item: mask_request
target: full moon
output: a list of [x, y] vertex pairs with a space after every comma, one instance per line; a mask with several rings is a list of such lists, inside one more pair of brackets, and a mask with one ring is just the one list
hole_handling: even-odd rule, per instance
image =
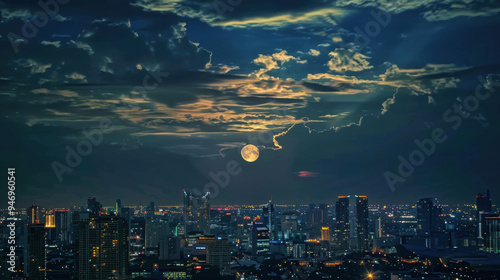
[[249, 144], [242, 148], [241, 153], [243, 159], [248, 162], [253, 162], [257, 160], [259, 156], [259, 150], [255, 145]]

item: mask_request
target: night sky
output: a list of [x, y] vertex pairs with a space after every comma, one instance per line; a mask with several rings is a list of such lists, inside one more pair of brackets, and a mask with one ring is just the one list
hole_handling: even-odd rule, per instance
[[[335, 203], [337, 195], [352, 194], [368, 195], [370, 203], [413, 203], [420, 197], [436, 197], [443, 203], [473, 203], [476, 194], [490, 188], [494, 199], [500, 195], [500, 148], [500, 96], [500, 2], [483, 0], [370, 1], [366, 0], [308, 1], [229, 0], [206, 1], [196, 0], [54, 0], [46, 1], [0, 1], [0, 78], [1, 168], [16, 167], [17, 206], [67, 207], [84, 204], [88, 196], [94, 196], [105, 205], [110, 205], [119, 197], [125, 205], [144, 205], [154, 200], [158, 205], [181, 205], [183, 188], [202, 192], [213, 180], [209, 174], [232, 171], [227, 186], [212, 190], [212, 204], [263, 204], [272, 196], [275, 203]], [[245, 162], [240, 155], [241, 147], [250, 143], [259, 147], [260, 157], [254, 162]], [[7, 192], [0, 199], [6, 209]]]

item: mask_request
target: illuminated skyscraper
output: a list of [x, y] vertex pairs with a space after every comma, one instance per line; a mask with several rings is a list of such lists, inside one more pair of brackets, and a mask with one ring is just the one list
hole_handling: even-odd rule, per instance
[[28, 223], [31, 224], [39, 224], [40, 222], [41, 217], [40, 216], [40, 210], [39, 206], [35, 205], [33, 205], [27, 209], [27, 215]]
[[70, 217], [68, 214], [69, 210], [62, 209], [59, 209], [55, 210], [55, 220], [56, 232], [62, 242], [68, 242], [69, 240], [70, 228]]
[[491, 216], [492, 210], [492, 203], [489, 188], [486, 193], [487, 194], [484, 194], [478, 193], [476, 197], [476, 205], [477, 211], [476, 218], [477, 216], [478, 228], [477, 235], [480, 239], [485, 238], [485, 236], [487, 231], [485, 218], [488, 216]]
[[254, 254], [262, 254], [266, 253], [270, 251], [270, 235], [268, 227], [265, 224], [261, 223], [253, 222], [252, 229], [252, 250]]
[[95, 197], [89, 197], [87, 203], [87, 211], [91, 213], [93, 216], [97, 216], [101, 212], [102, 206], [96, 199]]
[[158, 254], [158, 248], [160, 240], [168, 240], [169, 234], [169, 224], [168, 220], [161, 219], [157, 218], [147, 217], [145, 223], [145, 240], [146, 254]]
[[314, 226], [318, 225], [320, 226], [325, 224], [327, 219], [327, 213], [328, 215], [327, 209], [327, 205], [325, 204], [310, 204], [309, 207], [307, 215], [307, 221], [309, 226]]
[[208, 235], [210, 228], [210, 192], [208, 192], [203, 196], [195, 195], [188, 191], [184, 190], [184, 233], [186, 236], [189, 232], [196, 231], [201, 231]]
[[366, 196], [356, 196], [356, 219], [357, 241], [357, 250], [365, 250], [369, 249], [369, 233], [368, 224], [369, 220], [368, 211], [368, 200]]
[[485, 240], [484, 245], [485, 243], [485, 251], [491, 253], [500, 253], [500, 216], [498, 215], [494, 215], [496, 216], [491, 216], [485, 217]]
[[368, 214], [368, 200], [366, 196], [356, 196], [339, 196], [336, 205], [336, 212], [337, 226], [336, 230], [338, 242], [338, 246], [340, 250], [355, 250], [357, 251], [369, 249]]
[[328, 227], [322, 227], [321, 230], [321, 240], [324, 241], [330, 241], [330, 228]]
[[349, 196], [339, 196], [336, 205], [336, 232], [337, 236], [338, 246], [340, 250], [349, 250], [349, 237], [350, 233], [349, 212]]
[[418, 201], [417, 206], [417, 235], [422, 236], [430, 236], [432, 231], [433, 232], [439, 231], [443, 230], [443, 226], [441, 217], [442, 209], [439, 204], [436, 198], [423, 198]]
[[266, 204], [262, 205], [261, 205], [263, 213], [262, 217], [263, 219], [263, 223], [268, 227], [270, 236], [270, 240], [274, 240], [276, 237], [275, 230], [276, 232], [276, 226], [275, 221], [276, 223], [274, 204], [273, 206], [272, 199]]
[[79, 232], [79, 241], [78, 272], [80, 280], [93, 280], [124, 279], [129, 275], [128, 262], [128, 233], [127, 235], [128, 226], [126, 222], [123, 218], [114, 216], [100, 216], [80, 221]]
[[227, 238], [217, 237], [214, 241], [208, 245], [208, 249], [207, 260], [209, 264], [219, 268], [220, 272], [225, 269], [228, 268], [229, 264], [231, 260], [231, 255]]
[[116, 215], [120, 215], [122, 210], [123, 206], [120, 199], [118, 199], [117, 198], [115, 207]]
[[30, 280], [46, 280], [46, 260], [45, 243], [46, 245], [45, 236], [45, 224], [34, 223], [26, 225], [26, 238], [24, 250], [24, 268], [25, 276]]
[[56, 227], [55, 222], [55, 215], [53, 211], [50, 211], [46, 213], [45, 218], [45, 228], [54, 228]]

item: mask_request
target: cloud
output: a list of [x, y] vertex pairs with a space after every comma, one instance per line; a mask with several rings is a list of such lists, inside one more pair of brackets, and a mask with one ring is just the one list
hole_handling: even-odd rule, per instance
[[38, 88], [40, 89], [35, 89], [31, 91], [32, 93], [37, 94], [44, 94], [57, 95], [70, 98], [73, 97], [78, 97], [78, 95], [76, 92], [69, 90], [50, 90], [46, 88]]
[[331, 71], [341, 72], [350, 71], [357, 72], [373, 68], [366, 59], [371, 58], [362, 54], [349, 49], [340, 48], [336, 48], [335, 51], [328, 53], [332, 60], [328, 61], [328, 66]]
[[231, 71], [240, 69], [240, 67], [238, 66], [231, 66], [223, 64], [213, 65], [210, 64], [206, 69], [209, 71], [215, 72], [216, 73], [225, 74]]
[[[352, 94], [374, 91], [376, 87], [389, 87], [393, 88], [406, 87], [412, 90], [413, 94], [430, 94], [438, 92], [443, 89], [456, 88], [458, 83], [462, 80], [452, 75], [471, 70], [471, 67], [460, 67], [453, 64], [428, 64], [422, 68], [408, 69], [401, 69], [395, 64], [385, 63], [386, 68], [384, 72], [378, 75], [370, 77], [362, 78], [355, 76], [342, 75], [327, 73], [308, 74], [304, 81], [314, 81], [323, 85], [332, 87], [345, 89], [345, 91], [338, 90], [337, 94], [343, 93]], [[350, 86], [346, 90], [346, 84]], [[376, 70], [380, 70], [379, 66]]]
[[[143, 34], [141, 36], [134, 30], [129, 21], [95, 20], [83, 29], [77, 38], [67, 41], [54, 41], [43, 40], [39, 43], [35, 42], [23, 45], [24, 51], [15, 57], [9, 56], [8, 51], [0, 52], [0, 59], [5, 62], [6, 67], [0, 68], [0, 77], [7, 77], [12, 80], [20, 82], [28, 81], [41, 84], [69, 82], [100, 83], [141, 81], [151, 71], [161, 71], [165, 72], [204, 69], [211, 63], [211, 52], [190, 41], [186, 34], [187, 26], [185, 22], [178, 22], [163, 27], [162, 31], [152, 38]], [[233, 67], [223, 67], [219, 71], [226, 72], [236, 69]], [[137, 69], [137, 65], [141, 65], [141, 69]]]
[[429, 21], [440, 21], [449, 20], [458, 17], [464, 17], [491, 16], [495, 15], [500, 12], [500, 7], [492, 8], [482, 8], [475, 10], [470, 10], [466, 7], [454, 8], [454, 6], [450, 6], [452, 7], [448, 9], [440, 9], [428, 11], [424, 13], [424, 17]]
[[443, 1], [439, 0], [430, 0], [414, 1], [398, 0], [389, 2], [385, 1], [355, 0], [337, 0], [334, 4], [340, 7], [376, 8], [389, 12], [397, 14], [411, 10], [423, 9], [425, 11], [422, 14], [427, 21], [438, 21], [449, 20], [458, 17], [492, 16], [500, 12], [500, 8], [498, 3], [494, 1], [460, 0], [447, 0]]
[[260, 66], [264, 67], [258, 70], [257, 70], [250, 74], [250, 76], [254, 76], [258, 78], [264, 77], [269, 79], [269, 76], [264, 76], [264, 74], [272, 70], [278, 69], [285, 63], [293, 60], [297, 61], [299, 59], [293, 56], [288, 55], [287, 51], [283, 50], [282, 51], [269, 55], [265, 55], [259, 54], [259, 56], [253, 60], [253, 63]]
[[16, 19], [25, 19], [29, 18], [32, 15], [30, 11], [26, 9], [20, 9], [16, 10], [3, 8], [4, 9], [0, 9], [0, 13], [2, 17], [0, 21], [2, 23], [10, 21]]
[[296, 172], [296, 173], [298, 177], [307, 178], [316, 177], [320, 174], [316, 172], [306, 171], [300, 171]]
[[309, 54], [312, 56], [318, 56], [320, 55], [320, 51], [314, 49], [310, 49]]
[[281, 28], [291, 25], [296, 24], [306, 25], [310, 24], [319, 25], [324, 25], [325, 22], [331, 25], [337, 25], [337, 21], [345, 15], [346, 11], [336, 8], [322, 8], [306, 12], [288, 12], [281, 14], [275, 14], [267, 16], [261, 16], [242, 19], [217, 22], [212, 23], [213, 26], [218, 26], [236, 28], [253, 28], [258, 27]]
[[61, 41], [45, 41], [45, 40], [40, 43], [43, 45], [51, 45], [57, 48], [61, 47]]
[[14, 61], [14, 63], [21, 67], [30, 69], [29, 70], [30, 74], [36, 74], [45, 73], [48, 69], [52, 67], [52, 64], [45, 64], [38, 62], [33, 59], [19, 59]]
[[68, 75], [65, 75], [66, 80], [67, 79], [74, 80], [79, 80], [85, 83], [87, 82], [86, 76], [78, 73], [76, 72], [74, 72]]
[[332, 36], [332, 41], [336, 43], [342, 42], [344, 40], [339, 36], [334, 36], [333, 38]]

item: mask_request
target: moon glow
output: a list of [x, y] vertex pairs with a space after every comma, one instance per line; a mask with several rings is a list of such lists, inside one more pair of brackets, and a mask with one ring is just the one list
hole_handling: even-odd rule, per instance
[[257, 160], [259, 156], [259, 150], [255, 145], [249, 144], [242, 148], [241, 153], [243, 159], [248, 162], [253, 162]]

